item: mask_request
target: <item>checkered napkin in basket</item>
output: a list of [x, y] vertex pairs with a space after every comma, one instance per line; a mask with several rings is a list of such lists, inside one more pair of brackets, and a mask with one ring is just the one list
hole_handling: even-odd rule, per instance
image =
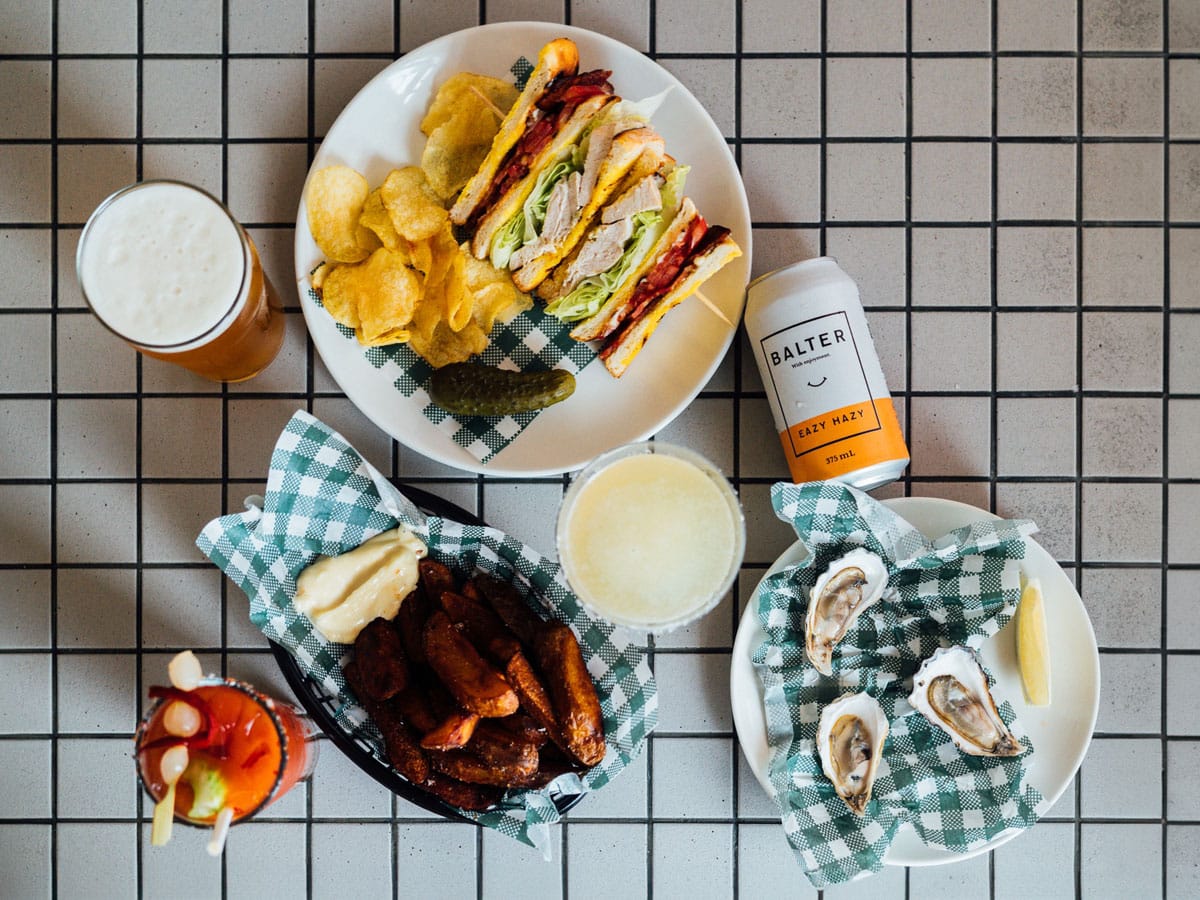
[[[804, 561], [765, 579], [756, 596], [759, 621], [768, 637], [752, 656], [764, 689], [771, 777], [787, 838], [811, 883], [820, 888], [878, 870], [901, 823], [909, 822], [926, 843], [958, 852], [970, 851], [1006, 831], [1032, 826], [1042, 796], [1023, 779], [1033, 748], [1006, 701], [1000, 703], [1001, 716], [1027, 750], [1013, 759], [967, 756], [907, 703], [913, 673], [939, 647], [964, 643], [976, 650], [1011, 619], [1020, 596], [1020, 559], [1024, 558], [1026, 538], [1037, 530], [1030, 521], [982, 521], [954, 531], [931, 544], [916, 529], [868, 495], [832, 481], [796, 485], [779, 483], [771, 491], [777, 517], [791, 523], [810, 553]], [[821, 708], [839, 696], [864, 690], [880, 701], [890, 726], [870, 804], [862, 818], [851, 812], [823, 774], [815, 743]], [[833, 652], [833, 676], [822, 676], [804, 656], [804, 620], [811, 587], [832, 561], [858, 546], [882, 556], [889, 571], [889, 588], [883, 599], [865, 612]]]
[[[284, 428], [273, 451], [263, 506], [209, 521], [197, 539], [197, 546], [249, 596], [251, 621], [271, 640], [281, 644], [294, 656], [302, 671], [342, 703], [335, 717], [346, 731], [367, 744], [384, 764], [387, 758], [380, 735], [347, 689], [341, 669], [353, 648], [326, 640], [293, 605], [296, 576], [319, 555], [336, 555], [354, 548], [373, 535], [403, 523], [428, 544], [430, 556], [448, 565], [461, 577], [479, 569], [512, 583], [540, 613], [568, 622], [575, 631], [601, 701], [608, 752], [603, 761], [581, 777], [583, 788], [594, 791], [607, 783], [640, 753], [657, 722], [656, 684], [640, 647], [613, 643], [613, 627], [590, 618], [569, 589], [558, 565], [500, 530], [424, 515], [340, 436], [311, 415], [298, 410]], [[561, 817], [546, 792], [528, 791], [508, 793], [498, 810], [463, 815], [550, 854], [548, 825]]]

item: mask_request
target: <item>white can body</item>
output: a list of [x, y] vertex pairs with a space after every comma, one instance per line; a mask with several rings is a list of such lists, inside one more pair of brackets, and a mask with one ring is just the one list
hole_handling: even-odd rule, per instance
[[865, 491], [897, 479], [909, 463], [909, 456], [867, 325], [855, 282], [831, 258], [823, 257], [797, 263], [756, 279], [748, 288], [745, 323], [793, 481], [838, 480]]

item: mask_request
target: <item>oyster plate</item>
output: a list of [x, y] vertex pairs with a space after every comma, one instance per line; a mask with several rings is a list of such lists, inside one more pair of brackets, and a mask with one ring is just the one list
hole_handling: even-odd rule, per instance
[[[1045, 599], [1052, 672], [1052, 703], [1045, 707], [1030, 707], [1024, 700], [1016, 658], [1014, 621], [983, 645], [979, 657], [996, 680], [993, 691], [997, 704], [1007, 699], [1036, 747], [1026, 778], [1044, 797], [1037, 814], [1044, 816], [1068, 788], [1090, 744], [1098, 710], [1100, 680], [1099, 657], [1091, 621], [1069, 577], [1039, 543], [1030, 540], [1028, 556], [1021, 563], [1026, 576], [1040, 578]], [[768, 776], [770, 752], [767, 742], [762, 688], [750, 658], [765, 638], [752, 602], [744, 610], [733, 648], [730, 679], [731, 704], [736, 732], [749, 766], [769, 797], [774, 795]], [[931, 540], [977, 520], [998, 518], [991, 513], [964, 503], [937, 498], [906, 497], [883, 500], [884, 504], [913, 525]], [[961, 854], [925, 844], [909, 825], [902, 826], [885, 858], [886, 865], [938, 865], [960, 861], [989, 851], [1022, 833], [1010, 832], [970, 852]], [[798, 540], [777, 559], [763, 578], [806, 558], [807, 549]]]

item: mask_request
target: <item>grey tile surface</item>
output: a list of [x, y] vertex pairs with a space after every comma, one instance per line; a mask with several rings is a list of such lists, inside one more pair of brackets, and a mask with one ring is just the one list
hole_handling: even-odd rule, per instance
[[1062, 227], [1031, 227], [1014, 226], [998, 229], [996, 240], [997, 303], [1001, 305], [1071, 305], [1075, 303], [1077, 243], [1074, 229]]
[[[699, 397], [661, 436], [703, 451], [734, 477], [748, 517], [748, 562], [735, 591], [704, 621], [656, 642], [662, 723], [652, 751], [572, 814], [548, 865], [499, 836], [443, 821], [387, 794], [327, 745], [315, 780], [234, 833], [223, 869], [202, 852], [203, 834], [181, 829], [170, 848], [150, 848], [124, 749], [139, 706], [135, 673], [159, 682], [170, 652], [187, 645], [206, 649], [205, 660], [289, 696], [240, 593], [200, 558], [192, 543], [199, 524], [258, 490], [277, 430], [295, 408], [307, 408], [340, 430], [376, 464], [483, 515], [551, 552], [561, 480], [477, 479], [396, 445], [347, 401], [310, 346], [291, 286], [295, 201], [316, 143], [350, 97], [397, 54], [480, 20], [546, 19], [596, 29], [652, 54], [694, 92], [729, 139], [750, 196], [755, 274], [828, 252], [857, 280], [914, 459], [906, 479], [876, 493], [954, 498], [1039, 522], [1039, 541], [1077, 577], [1103, 653], [1100, 731], [1079, 777], [1079, 825], [1073, 786], [1038, 827], [990, 855], [939, 869], [895, 869], [825, 892], [826, 897], [1074, 897], [1077, 867], [1083, 897], [1194, 896], [1196, 852], [1199, 724], [1189, 692], [1200, 676], [1200, 540], [1197, 536], [1200, 318], [1200, 103], [1200, 6], [1180, 0], [804, 0], [800, 2], [465, 2], [339, 2], [0, 2], [0, 269], [6, 274], [0, 351], [0, 791], [8, 800], [0, 842], [6, 896], [131, 896], [220, 896], [305, 895], [328, 896], [353, 881], [365, 895], [507, 896], [515, 884], [530, 896], [776, 896], [814, 896], [784, 845], [776, 808], [757, 785], [736, 745], [728, 696], [729, 651], [740, 612], [762, 572], [796, 536], [770, 512], [770, 482], [787, 475], [745, 340]], [[79, 224], [111, 190], [149, 176], [184, 178], [230, 198], [290, 309], [286, 347], [263, 377], [225, 389], [127, 350], [86, 312], [72, 269]]]
[[[825, 123], [827, 135], [837, 137], [876, 137], [904, 135], [906, 127], [906, 89], [905, 60], [893, 57], [867, 58], [846, 58], [834, 57], [826, 60], [826, 102]], [[766, 98], [760, 98], [759, 103], [765, 103]]]
[[1074, 134], [1076, 126], [1076, 68], [1074, 60], [1054, 57], [1004, 57], [997, 60], [997, 134], [1013, 136], [1064, 135]]
[[1007, 143], [999, 147], [997, 153], [998, 180], [997, 213], [998, 218], [1019, 220], [1070, 219], [1075, 215], [1075, 152], [1073, 147], [1059, 144]]
[[912, 181], [912, 216], [917, 221], [984, 221], [990, 218], [989, 186], [991, 181], [991, 166], [990, 147], [981, 143], [930, 142], [913, 145], [911, 149]]
[[912, 100], [913, 134], [927, 136], [988, 135], [991, 131], [992, 70], [990, 60], [970, 58], [914, 59], [912, 67]]
[[1089, 824], [1082, 825], [1080, 841], [1082, 892], [1084, 896], [1102, 898], [1119, 898], [1141, 895], [1148, 885], [1157, 884], [1161, 878], [1161, 826], [1156, 824]]
[[1090, 228], [1083, 231], [1083, 272], [1082, 295], [1086, 304], [1093, 305], [1131, 306], [1159, 305], [1163, 294], [1163, 237], [1161, 229], [1121, 228]]

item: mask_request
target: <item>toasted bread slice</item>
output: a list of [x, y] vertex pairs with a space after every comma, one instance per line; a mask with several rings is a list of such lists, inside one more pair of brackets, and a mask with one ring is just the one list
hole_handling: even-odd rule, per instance
[[487, 155], [476, 172], [463, 188], [450, 212], [450, 218], [456, 225], [464, 225], [472, 216], [476, 207], [484, 197], [505, 158], [525, 132], [530, 115], [549, 85], [560, 75], [577, 73], [579, 60], [578, 50], [574, 42], [565, 37], [550, 42], [540, 49], [537, 63], [519, 97], [505, 117]]
[[622, 132], [614, 137], [608, 153], [599, 165], [595, 185], [585, 204], [576, 213], [573, 225], [564, 237], [549, 244], [543, 252], [512, 273], [514, 284], [522, 291], [531, 292], [544, 280], [553, 268], [567, 256], [583, 236], [594, 219], [630, 170], [647, 151], [661, 158], [665, 146], [662, 138], [650, 128], [637, 128]]
[[728, 233], [690, 259], [670, 290], [650, 304], [635, 321], [626, 325], [600, 353], [605, 366], [614, 377], [621, 377], [668, 312], [697, 290], [709, 278], [730, 261], [741, 255], [741, 249]]
[[[609, 201], [593, 218], [584, 235], [577, 241], [572, 249], [549, 274], [536, 290], [537, 296], [549, 304], [568, 294], [573, 287], [568, 281], [572, 265], [595, 230], [599, 227], [607, 209], [619, 205], [628, 195], [636, 190], [644, 179], [666, 173], [674, 164], [674, 159], [667, 154], [659, 152], [659, 144], [653, 143], [648, 145], [633, 166], [610, 196]], [[666, 216], [673, 217], [674, 209], [663, 211]]]
[[615, 332], [625, 318], [627, 307], [638, 284], [646, 273], [650, 271], [668, 249], [683, 236], [698, 212], [690, 198], [684, 197], [674, 218], [639, 266], [634, 269], [626, 280], [594, 315], [582, 321], [570, 332], [570, 336], [577, 341], [587, 341], [605, 338]]
[[494, 233], [516, 214], [532, 191], [539, 173], [578, 141], [584, 130], [596, 115], [608, 105], [616, 101], [616, 97], [609, 94], [599, 94], [588, 98], [582, 102], [555, 136], [538, 154], [530, 164], [528, 174], [515, 184], [493, 204], [478, 222], [471, 244], [472, 253], [478, 260], [487, 257]]

